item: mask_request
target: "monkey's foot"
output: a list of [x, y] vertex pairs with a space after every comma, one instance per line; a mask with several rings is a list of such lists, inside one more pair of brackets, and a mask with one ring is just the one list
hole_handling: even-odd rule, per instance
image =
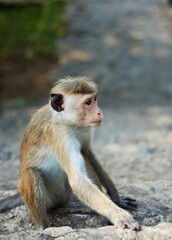
[[121, 196], [121, 200], [120, 205], [121, 208], [126, 209], [130, 211], [132, 211], [136, 209], [137, 207], [137, 203], [135, 199], [129, 197]]

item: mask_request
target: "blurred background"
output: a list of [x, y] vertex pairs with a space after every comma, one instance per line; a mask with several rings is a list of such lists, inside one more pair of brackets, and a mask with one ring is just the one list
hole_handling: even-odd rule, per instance
[[61, 0], [0, 0], [0, 190], [15, 189], [18, 177], [19, 167], [19, 154], [20, 144], [24, 130], [31, 116], [37, 108], [48, 102], [50, 88], [58, 79], [67, 75], [85, 75], [92, 76], [99, 85], [100, 91], [99, 101], [105, 116], [103, 125], [95, 131], [94, 144], [94, 150], [101, 162], [109, 172], [113, 179], [118, 183], [130, 183], [160, 180], [171, 180], [172, 164], [172, 42], [172, 2], [168, 0], [78, 0], [67, 1]]

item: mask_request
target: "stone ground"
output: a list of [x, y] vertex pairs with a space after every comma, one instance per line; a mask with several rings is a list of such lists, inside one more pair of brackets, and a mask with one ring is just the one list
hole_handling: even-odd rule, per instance
[[[98, 0], [89, 1], [79, 0], [68, 6], [67, 12], [69, 19], [69, 35], [60, 41], [60, 65], [54, 73], [57, 78], [67, 75], [81, 75], [85, 74], [93, 76], [100, 86], [100, 103], [104, 112], [104, 122], [100, 129], [95, 130], [94, 148], [97, 155], [116, 183], [121, 193], [134, 197], [138, 200], [138, 210], [133, 213], [135, 217], [142, 225], [156, 227], [143, 227], [143, 231], [137, 234], [125, 231], [121, 234], [120, 230], [115, 231], [113, 227], [95, 229], [86, 229], [89, 227], [101, 227], [101, 217], [95, 215], [89, 209], [85, 209], [85, 216], [77, 214], [66, 220], [64, 214], [57, 216], [62, 220], [51, 226], [59, 226], [67, 225], [73, 228], [61, 228], [54, 232], [49, 231], [48, 235], [60, 239], [117, 239], [121, 237], [125, 239], [172, 239], [172, 223], [172, 128], [172, 9], [167, 5], [165, 0], [106, 0], [108, 1]], [[31, 115], [38, 107], [34, 105], [23, 108], [2, 109], [0, 121], [0, 181], [1, 197], [12, 193], [3, 191], [15, 189], [18, 176], [19, 156], [19, 148], [21, 139], [25, 126]], [[27, 239], [37, 239], [40, 235], [33, 230], [33, 224], [24, 206], [0, 216], [0, 233], [2, 230], [2, 239]], [[42, 239], [46, 239], [46, 232]], [[82, 230], [85, 226], [86, 230]], [[76, 228], [80, 230], [72, 230]]]

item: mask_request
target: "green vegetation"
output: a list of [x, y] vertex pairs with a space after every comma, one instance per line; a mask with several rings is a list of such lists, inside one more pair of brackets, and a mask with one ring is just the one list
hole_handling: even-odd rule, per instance
[[42, 4], [12, 5], [0, 6], [0, 58], [4, 59], [14, 57], [15, 59], [19, 57], [26, 60], [33, 59], [39, 56], [44, 56], [51, 55], [56, 46], [57, 38], [65, 34], [66, 28], [64, 22], [64, 13], [66, 2], [60, 1], [47, 0]]

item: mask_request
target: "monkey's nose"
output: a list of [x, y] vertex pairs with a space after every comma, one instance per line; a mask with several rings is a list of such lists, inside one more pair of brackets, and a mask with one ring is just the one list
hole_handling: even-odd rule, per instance
[[98, 109], [97, 115], [102, 115], [102, 113], [101, 109]]

